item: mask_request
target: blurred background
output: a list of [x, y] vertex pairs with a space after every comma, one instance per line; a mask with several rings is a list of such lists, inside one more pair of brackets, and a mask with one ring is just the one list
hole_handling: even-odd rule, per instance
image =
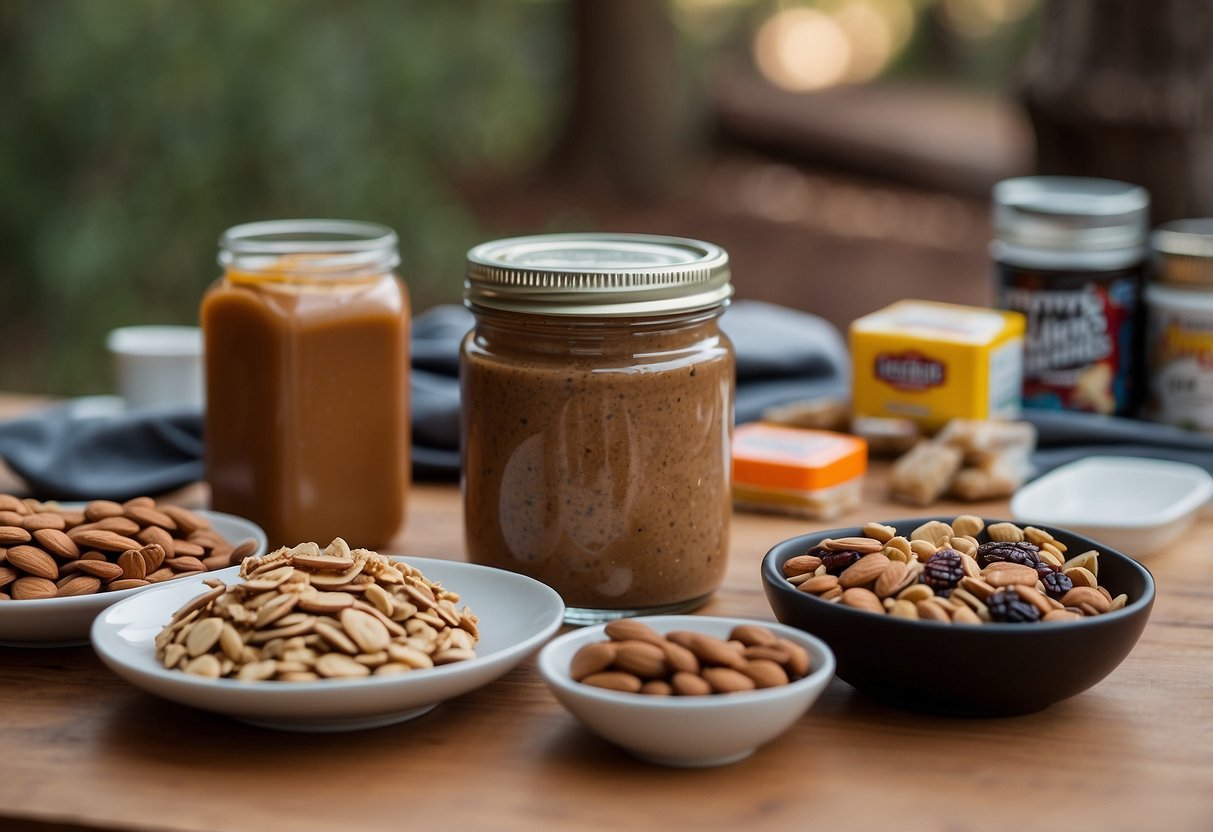
[[1202, 0], [587, 0], [257, 0], [213, 0], [203, 3], [0, 0], [0, 309], [0, 389], [61, 394], [104, 392], [111, 383], [104, 333], [121, 324], [195, 322], [199, 298], [217, 274], [215, 240], [225, 227], [253, 219], [320, 216], [374, 220], [399, 230], [403, 268], [417, 311], [459, 298], [465, 249], [482, 240], [517, 233], [593, 229], [677, 234], [709, 239], [731, 250], [738, 296], [769, 300], [820, 314], [838, 325], [902, 296], [982, 303], [990, 298], [987, 258], [989, 189], [998, 179], [1035, 170], [1116, 176], [1149, 186], [1161, 219], [1209, 212], [1210, 9]]

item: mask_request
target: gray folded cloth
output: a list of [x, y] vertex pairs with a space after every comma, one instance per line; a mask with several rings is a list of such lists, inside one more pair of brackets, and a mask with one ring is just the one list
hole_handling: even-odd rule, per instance
[[[202, 478], [202, 418], [196, 410], [163, 409], [91, 415], [70, 402], [0, 425], [0, 455], [37, 496], [47, 499], [124, 499], [141, 494], [158, 494]], [[754, 421], [767, 407], [788, 402], [847, 394], [848, 362], [845, 344], [837, 329], [819, 317], [761, 302], [737, 301], [726, 313], [721, 324], [735, 345], [737, 364], [736, 421]], [[459, 344], [472, 325], [472, 315], [461, 306], [439, 306], [417, 317], [413, 323], [411, 397], [414, 476], [418, 479], [456, 479], [459, 472]]]

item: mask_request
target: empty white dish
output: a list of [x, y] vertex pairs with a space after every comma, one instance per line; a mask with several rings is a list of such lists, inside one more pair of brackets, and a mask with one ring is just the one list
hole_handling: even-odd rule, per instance
[[1021, 488], [1010, 501], [1011, 514], [1016, 520], [1062, 527], [1097, 540], [1134, 557], [1142, 557], [1159, 551], [1178, 538], [1191, 524], [1200, 509], [1213, 495], [1213, 478], [1204, 469], [1187, 463], [1142, 458], [1109, 456], [1084, 459], [1058, 468]]
[[612, 691], [576, 682], [570, 677], [570, 662], [579, 649], [588, 644], [607, 640], [604, 624], [569, 632], [550, 642], [539, 654], [539, 669], [556, 698], [592, 732], [649, 762], [678, 767], [701, 767], [722, 765], [742, 760], [789, 728], [812, 706], [833, 676], [835, 665], [833, 654], [824, 642], [798, 629], [771, 622], [692, 615], [674, 615], [637, 618], [659, 633], [685, 629], [724, 638], [739, 624], [757, 624], [805, 648], [812, 658], [809, 675], [784, 686], [737, 693], [699, 696], [653, 696]]
[[178, 608], [207, 588], [200, 583], [206, 575], [188, 578], [133, 596], [98, 615], [92, 629], [92, 644], [103, 661], [118, 675], [145, 691], [175, 702], [223, 714], [263, 727], [308, 732], [330, 732], [374, 728], [421, 716], [442, 701], [471, 691], [492, 681], [514, 668], [560, 627], [565, 608], [557, 592], [531, 578], [497, 569], [466, 563], [411, 557], [402, 559], [431, 579], [461, 596], [460, 606], [467, 605], [479, 618], [480, 639], [474, 659], [396, 675], [298, 682], [255, 682], [204, 678], [165, 668], [156, 660], [154, 639]]
[[[12, 600], [0, 603], [0, 646], [17, 647], [60, 647], [88, 644], [90, 626], [98, 614], [107, 607], [135, 594], [166, 584], [152, 584], [145, 587], [77, 596], [18, 601]], [[220, 512], [197, 510], [198, 514], [209, 519], [217, 532], [234, 545], [251, 538], [257, 542], [256, 555], [265, 554], [267, 542], [264, 531], [256, 524], [243, 518]], [[238, 573], [238, 566], [206, 573], [202, 576], [217, 576], [230, 582]], [[64, 508], [81, 508], [83, 504], [65, 504]], [[185, 581], [189, 578], [179, 578], [174, 581]]]

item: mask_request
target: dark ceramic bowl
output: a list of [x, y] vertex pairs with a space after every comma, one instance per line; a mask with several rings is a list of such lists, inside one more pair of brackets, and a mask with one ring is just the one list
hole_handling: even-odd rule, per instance
[[[1076, 621], [1024, 624], [955, 625], [876, 614], [825, 601], [797, 590], [783, 575], [783, 562], [831, 538], [863, 535], [859, 527], [821, 531], [782, 541], [768, 552], [761, 566], [764, 589], [777, 620], [822, 638], [836, 654], [838, 676], [862, 692], [894, 706], [960, 716], [1003, 716], [1033, 712], [1088, 689], [1109, 674], [1128, 655], [1145, 627], [1156, 594], [1152, 575], [1135, 560], [1083, 536], [1054, 527], [1039, 526], [1067, 545], [1069, 554], [1099, 550], [1099, 582], [1115, 596], [1124, 592], [1129, 598], [1124, 609]], [[950, 522], [950, 516], [889, 521], [906, 538], [915, 528], [933, 518]], [[987, 518], [987, 525], [1002, 521]]]

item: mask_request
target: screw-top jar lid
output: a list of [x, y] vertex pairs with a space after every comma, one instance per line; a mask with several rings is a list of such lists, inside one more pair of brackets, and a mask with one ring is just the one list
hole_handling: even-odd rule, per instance
[[283, 274], [306, 274], [312, 276], [325, 276], [331, 279], [390, 271], [399, 264], [398, 237], [391, 228], [370, 222], [329, 219], [294, 219], [251, 222], [228, 228], [220, 238], [219, 263], [228, 268], [251, 272], [270, 271]]
[[1155, 278], [1161, 282], [1190, 286], [1213, 290], [1213, 218], [1196, 218], [1179, 220], [1161, 225], [1151, 234], [1151, 243]]
[[611, 317], [648, 316], [706, 309], [727, 303], [733, 292], [727, 251], [713, 244], [685, 238], [635, 234], [581, 233], [540, 235], [499, 240], [482, 244], [468, 251], [464, 299], [469, 306], [548, 315]]
[[1018, 246], [1059, 250], [1095, 251], [1139, 247], [1145, 244], [1148, 227], [1149, 194], [1142, 186], [1108, 179], [1072, 177], [1034, 176], [1009, 179], [998, 183], [993, 190], [995, 234], [1000, 242]]

